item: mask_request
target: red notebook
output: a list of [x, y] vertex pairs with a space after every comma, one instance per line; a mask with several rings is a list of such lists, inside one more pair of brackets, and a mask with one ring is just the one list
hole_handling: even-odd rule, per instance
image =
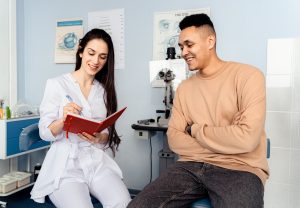
[[86, 118], [82, 116], [74, 114], [68, 114], [64, 122], [64, 125], [63, 130], [66, 131], [66, 136], [68, 139], [68, 133], [71, 132], [76, 134], [80, 133], [85, 132], [91, 135], [92, 135], [96, 132], [100, 132], [110, 126], [114, 124], [116, 121], [126, 109], [128, 107], [125, 107], [120, 110], [114, 113], [102, 121], [97, 121], [92, 119]]

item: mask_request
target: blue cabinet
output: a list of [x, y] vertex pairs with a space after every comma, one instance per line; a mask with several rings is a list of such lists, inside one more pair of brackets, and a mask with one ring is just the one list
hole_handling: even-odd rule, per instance
[[40, 139], [36, 140], [35, 140], [34, 144], [28, 145], [28, 148], [25, 150], [24, 148], [20, 148], [20, 135], [23, 130], [27, 127], [38, 123], [39, 121], [39, 117], [31, 117], [29, 118], [22, 118], [6, 120], [0, 120], [0, 159], [5, 159], [13, 157], [31, 152], [48, 147], [50, 143]]

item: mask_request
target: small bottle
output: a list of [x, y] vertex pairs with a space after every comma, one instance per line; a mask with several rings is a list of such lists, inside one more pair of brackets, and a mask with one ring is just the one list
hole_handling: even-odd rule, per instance
[[10, 106], [6, 106], [5, 110], [6, 118], [6, 119], [10, 119], [11, 117], [11, 111], [9, 107]]
[[4, 111], [3, 107], [4, 101], [2, 100], [0, 100], [0, 119], [4, 119]]

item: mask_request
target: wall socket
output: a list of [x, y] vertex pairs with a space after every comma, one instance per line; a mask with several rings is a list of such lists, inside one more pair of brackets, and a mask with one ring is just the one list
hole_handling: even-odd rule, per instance
[[135, 130], [135, 137], [140, 139], [147, 140], [151, 137], [149, 136], [151, 136], [149, 131], [141, 130]]

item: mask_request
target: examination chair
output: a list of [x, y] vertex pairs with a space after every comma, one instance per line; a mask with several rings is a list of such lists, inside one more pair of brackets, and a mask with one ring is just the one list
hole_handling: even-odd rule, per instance
[[[210, 200], [208, 197], [197, 201], [192, 204], [191, 208], [212, 208], [212, 206], [210, 202]], [[267, 138], [267, 158], [270, 158], [270, 140], [271, 139]]]

